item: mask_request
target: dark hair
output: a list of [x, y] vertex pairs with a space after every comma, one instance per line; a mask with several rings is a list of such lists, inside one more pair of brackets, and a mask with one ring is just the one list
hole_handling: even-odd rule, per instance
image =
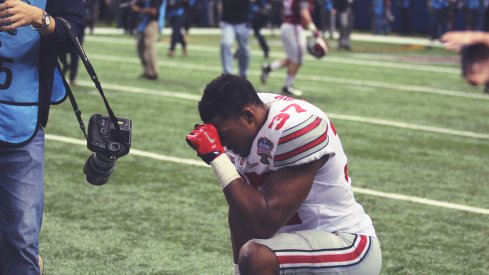
[[223, 74], [210, 82], [204, 90], [202, 98], [198, 105], [200, 116], [204, 123], [208, 123], [216, 117], [220, 117], [226, 119], [237, 117], [245, 106], [252, 104], [262, 105], [263, 104], [252, 84], [247, 80], [241, 77], [229, 74], [225, 75]]
[[475, 63], [482, 62], [489, 60], [489, 48], [486, 44], [482, 43], [476, 43], [464, 47], [461, 49], [461, 53], [462, 75], [464, 75], [465, 76], [469, 67], [470, 66]]

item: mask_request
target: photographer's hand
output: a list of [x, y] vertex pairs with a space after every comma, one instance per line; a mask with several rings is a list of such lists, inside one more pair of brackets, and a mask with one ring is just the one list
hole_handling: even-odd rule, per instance
[[[37, 7], [28, 4], [22, 1], [18, 0], [5, 0], [0, 6], [0, 30], [5, 31], [10, 31], [20, 27], [28, 25], [32, 25], [39, 28], [42, 24], [43, 10]], [[43, 30], [43, 34], [52, 33], [54, 30], [55, 21], [51, 18], [51, 23], [47, 29]]]
[[200, 158], [208, 164], [213, 161], [217, 157], [225, 152], [216, 129], [212, 124], [200, 124], [195, 126], [194, 130], [186, 136], [186, 140], [189, 145], [195, 150]]

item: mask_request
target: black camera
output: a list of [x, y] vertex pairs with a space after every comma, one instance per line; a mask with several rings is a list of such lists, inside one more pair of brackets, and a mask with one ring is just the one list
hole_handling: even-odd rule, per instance
[[130, 119], [120, 118], [115, 118], [118, 125], [114, 125], [113, 121], [109, 116], [105, 116], [98, 114], [94, 114], [90, 119], [88, 126], [87, 146], [93, 153], [87, 160], [83, 168], [88, 183], [95, 185], [102, 185], [106, 183], [113, 172], [115, 167], [115, 163], [117, 159], [129, 153], [131, 142], [131, 135], [132, 125]]

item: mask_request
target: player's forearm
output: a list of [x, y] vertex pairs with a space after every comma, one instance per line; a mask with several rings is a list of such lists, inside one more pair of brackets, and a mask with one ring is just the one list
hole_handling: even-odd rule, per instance
[[236, 216], [244, 227], [247, 229], [253, 238], [269, 238], [275, 234], [280, 229], [281, 225], [280, 218], [276, 216], [265, 195], [251, 186], [245, 183], [243, 179], [240, 178], [235, 180], [223, 190], [230, 209]]
[[[311, 28], [309, 27], [312, 23], [314, 26], [312, 18], [308, 10], [306, 9], [304, 9], [300, 11], [301, 15], [301, 16], [306, 27]], [[315, 29], [315, 26], [314, 27]]]
[[230, 208], [228, 214], [228, 219], [231, 238], [231, 242], [233, 251], [233, 260], [235, 264], [238, 263], [239, 253], [242, 246], [252, 238], [250, 233], [247, 230], [241, 223], [238, 217], [233, 213]]

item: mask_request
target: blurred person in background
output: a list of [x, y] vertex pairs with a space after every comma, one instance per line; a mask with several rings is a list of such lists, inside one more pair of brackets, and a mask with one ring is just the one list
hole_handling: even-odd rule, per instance
[[286, 68], [286, 77], [281, 92], [286, 95], [301, 96], [303, 92], [293, 87], [295, 79], [303, 62], [306, 48], [306, 36], [304, 29], [308, 29], [312, 32], [312, 36], [317, 37], [322, 36], [313, 22], [311, 14], [313, 7], [310, 1], [306, 0], [283, 0], [283, 22], [281, 28], [281, 38], [286, 57], [267, 64], [262, 67], [261, 82], [266, 85], [270, 72]]
[[374, 0], [372, 3], [372, 28], [374, 34], [390, 34], [390, 24], [394, 21], [394, 17], [391, 10], [391, 0]]
[[250, 0], [222, 0], [222, 15], [220, 24], [221, 32], [220, 52], [223, 71], [224, 74], [234, 74], [233, 65], [233, 61], [234, 57], [232, 49], [236, 39], [238, 45], [237, 56], [239, 67], [239, 76], [247, 79], [250, 60], [249, 37], [249, 30], [247, 25], [249, 21], [250, 11]]
[[270, 0], [271, 8], [271, 27], [272, 35], [274, 35], [274, 32], [275, 28], [279, 28], [281, 26], [282, 22], [282, 11], [283, 5], [282, 0]]
[[408, 35], [411, 31], [411, 20], [413, 4], [413, 0], [398, 0], [398, 4], [400, 16], [400, 34], [403, 35]]
[[448, 27], [448, 16], [449, 0], [427, 0], [428, 7], [431, 13], [430, 35], [430, 39], [433, 44], [438, 38], [446, 32]]
[[[69, 78], [69, 83], [72, 87], [76, 86], [76, 79], [79, 63], [79, 55], [77, 50], [73, 47], [67, 52], [63, 52], [59, 54], [58, 58], [60, 62], [61, 72], [64, 77], [66, 77], [66, 75], [69, 71], [68, 80]], [[85, 12], [85, 22], [89, 21], [88, 17], [91, 16], [91, 10], [93, 3], [88, 0], [84, 0]], [[83, 28], [80, 33], [79, 38], [80, 44], [83, 45], [84, 38], [85, 32], [85, 28]]]
[[483, 1], [481, 0], [462, 0], [463, 7], [465, 14], [465, 29], [468, 30], [482, 30], [483, 26]]
[[373, 0], [371, 9], [372, 13], [372, 21], [373, 33], [377, 35], [382, 34], [389, 34], [387, 18], [386, 14], [388, 13], [388, 9], [387, 0]]
[[0, 2], [0, 52], [2, 79], [0, 83], [0, 275], [39, 275], [42, 271], [42, 260], [39, 254], [39, 237], [42, 225], [44, 206], [44, 172], [45, 138], [44, 129], [47, 125], [50, 106], [62, 102], [65, 97], [67, 88], [63, 84], [60, 73], [57, 69], [57, 58], [60, 52], [65, 52], [73, 47], [73, 42], [60, 18], [67, 20], [77, 37], [81, 33], [84, 23], [84, 9], [82, 0], [58, 0], [36, 1], [5, 0]]
[[187, 45], [185, 37], [183, 33], [184, 31], [184, 24], [187, 16], [185, 7], [188, 3], [188, 0], [168, 0], [167, 5], [166, 12], [166, 16], [172, 28], [172, 32], [170, 42], [170, 47], [167, 56], [172, 57], [176, 56], [175, 55], [176, 44], [181, 44], [182, 49], [182, 53], [185, 57], [187, 54]]
[[461, 11], [461, 7], [463, 4], [463, 2], [461, 2], [465, 0], [448, 0], [448, 20], [447, 31], [451, 31], [455, 29], [457, 13]]
[[132, 10], [131, 8], [132, 2], [135, 0], [120, 0], [118, 6], [119, 11], [118, 12], [118, 23], [119, 27], [123, 28], [125, 34], [133, 35], [135, 27], [136, 21], [135, 14]]
[[99, 5], [99, 1], [97, 0], [84, 0], [85, 16], [86, 25], [87, 27], [88, 25], [90, 34], [93, 34], [96, 21], [98, 17]]
[[[313, 21], [316, 26], [321, 33], [322, 37], [327, 38], [333, 39], [333, 34], [335, 26], [335, 11], [333, 7], [333, 0], [314, 0], [314, 7], [312, 15]], [[328, 37], [326, 34], [328, 31]]]
[[337, 12], [339, 37], [338, 40], [338, 50], [344, 50], [351, 51], [352, 49], [351, 47], [350, 36], [353, 29], [354, 14], [353, 12], [354, 0], [333, 0], [334, 6]]
[[158, 22], [160, 9], [162, 4], [162, 0], [137, 0], [131, 7], [132, 10], [140, 16], [140, 21], [138, 26], [137, 49], [144, 71], [141, 77], [151, 80], [157, 80], [159, 70], [157, 60], [156, 46], [155, 45], [159, 35], [159, 29]]
[[268, 0], [251, 0], [251, 24], [255, 38], [256, 38], [263, 53], [264, 58], [268, 61], [269, 56], [270, 48], [265, 38], [261, 32], [261, 29], [267, 25], [270, 20], [271, 9], [271, 5]]
[[118, 1], [120, 0], [104, 0], [105, 8], [105, 21], [107, 26], [111, 26], [117, 16], [116, 15], [118, 12]]
[[197, 0], [185, 0], [184, 3], [185, 3], [184, 7], [185, 11], [184, 30], [184, 35], [188, 35], [189, 32], [192, 25], [196, 23], [198, 18], [197, 9]]
[[[79, 62], [79, 56], [78, 52], [75, 48], [71, 48], [67, 53], [64, 52], [59, 54], [58, 58], [59, 58], [62, 75], [65, 77], [68, 72], [69, 72], [68, 78], [69, 80], [69, 85], [73, 87], [76, 86], [76, 78], [78, 70]], [[84, 38], [84, 28], [80, 33], [79, 38], [80, 44], [83, 44]]]
[[[333, 4], [333, 0], [323, 0], [322, 3], [322, 7], [320, 7], [323, 13], [323, 20], [324, 18], [322, 29], [321, 29], [323, 37], [328, 37], [329, 37], [329, 39], [334, 39], [334, 35], [336, 16], [336, 11], [334, 8]], [[327, 31], [330, 34], [327, 36], [326, 34]]]

